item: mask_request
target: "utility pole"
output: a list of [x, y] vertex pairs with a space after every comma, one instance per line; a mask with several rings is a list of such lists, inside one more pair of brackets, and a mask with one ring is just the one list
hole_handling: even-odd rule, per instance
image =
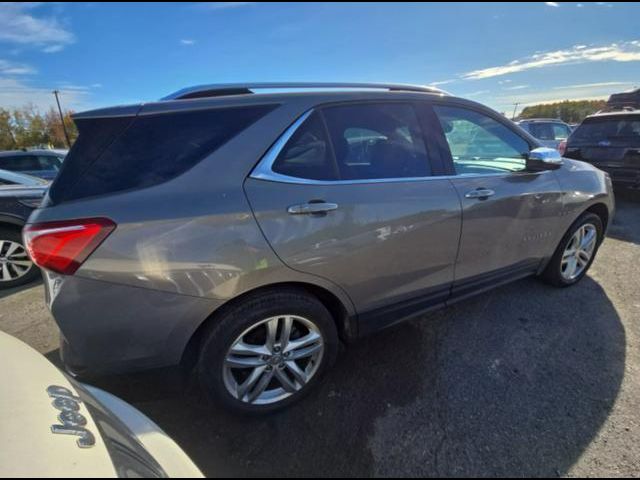
[[512, 121], [514, 121], [516, 117], [516, 115], [517, 109], [520, 104], [519, 102], [515, 102], [514, 105], [514, 109], [512, 117]]
[[64, 120], [64, 118], [59, 99], [59, 91], [54, 89], [53, 93], [55, 97], [57, 104], [59, 114], [62, 125], [63, 130], [68, 148], [71, 148], [71, 144], [70, 140]]

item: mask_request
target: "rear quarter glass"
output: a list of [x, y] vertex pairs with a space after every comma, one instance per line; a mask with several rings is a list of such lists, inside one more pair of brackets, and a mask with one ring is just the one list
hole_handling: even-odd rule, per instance
[[87, 119], [78, 121], [79, 138], [66, 159], [58, 177], [52, 186], [49, 196], [53, 204], [126, 190], [149, 187], [168, 181], [187, 171], [277, 106], [271, 105], [258, 106], [225, 108], [133, 117]]

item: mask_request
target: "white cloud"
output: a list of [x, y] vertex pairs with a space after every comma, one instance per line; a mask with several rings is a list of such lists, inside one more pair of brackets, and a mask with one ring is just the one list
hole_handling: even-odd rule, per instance
[[521, 90], [529, 88], [531, 86], [526, 84], [524, 85], [517, 85], [504, 88], [506, 90], [513, 91], [517, 90]]
[[181, 45], [186, 46], [191, 46], [195, 44], [196, 42], [195, 40], [191, 39], [181, 39], [180, 42]]
[[20, 3], [0, 2], [0, 42], [9, 43], [37, 48], [44, 52], [49, 53], [57, 52], [75, 41], [75, 36], [61, 24], [59, 20], [52, 16], [41, 16], [38, 11], [44, 4], [38, 3]]
[[430, 86], [436, 87], [439, 86], [453, 83], [457, 81], [456, 79], [450, 79], [446, 80], [433, 82], [430, 82], [429, 85]]
[[20, 75], [27, 75], [36, 73], [36, 70], [32, 67], [28, 65], [11, 62], [6, 60], [0, 59], [0, 75], [9, 75], [13, 76]]
[[478, 90], [480, 91], [476, 91], [469, 93], [464, 94], [461, 96], [466, 97], [476, 97], [484, 95], [491, 93], [491, 91], [489, 90]]
[[553, 87], [554, 90], [562, 90], [585, 89], [589, 89], [609, 87], [631, 87], [635, 83], [631, 82], [611, 81], [613, 82], [604, 82], [583, 84], [579, 84], [560, 86]]
[[545, 2], [545, 5], [556, 8], [560, 6], [558, 2]]
[[[9, 108], [19, 108], [28, 105], [32, 105], [43, 111], [55, 106], [55, 100], [52, 92], [53, 88], [46, 88], [32, 85], [27, 81], [10, 78], [0, 76], [0, 107]], [[58, 88], [60, 92], [60, 97], [63, 108], [76, 111], [83, 110], [90, 108], [89, 98], [90, 92], [77, 86], [69, 85], [67, 88], [63, 85]]]
[[609, 61], [620, 62], [631, 62], [640, 61], [640, 45], [635, 41], [630, 42], [614, 43], [604, 46], [588, 46], [578, 45], [568, 49], [534, 54], [525, 58], [512, 61], [504, 65], [475, 70], [462, 75], [463, 78], [472, 80], [490, 78], [540, 68], [562, 65]]

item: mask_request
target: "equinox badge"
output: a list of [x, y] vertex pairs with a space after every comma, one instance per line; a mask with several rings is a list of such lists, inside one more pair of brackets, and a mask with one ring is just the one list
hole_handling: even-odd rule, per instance
[[61, 412], [58, 416], [59, 424], [55, 424], [51, 426], [51, 431], [55, 434], [74, 435], [78, 437], [77, 444], [80, 448], [89, 448], [95, 445], [95, 437], [90, 431], [86, 429], [87, 419], [79, 412], [81, 400], [77, 397], [68, 389], [64, 387], [52, 385], [47, 388], [47, 392], [50, 397], [54, 399], [52, 405]]

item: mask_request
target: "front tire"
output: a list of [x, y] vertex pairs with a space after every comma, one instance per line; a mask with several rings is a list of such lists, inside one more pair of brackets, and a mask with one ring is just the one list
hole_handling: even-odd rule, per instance
[[0, 227], [0, 290], [18, 287], [34, 281], [39, 276], [39, 270], [30, 260], [22, 242], [21, 232], [18, 229], [9, 227]]
[[546, 282], [557, 287], [568, 287], [576, 284], [586, 275], [594, 260], [603, 238], [603, 224], [601, 219], [598, 215], [591, 213], [586, 213], [577, 219], [564, 236], [541, 277]]
[[298, 289], [268, 291], [250, 295], [238, 304], [226, 308], [212, 319], [213, 325], [205, 335], [197, 367], [200, 383], [213, 401], [237, 412], [254, 414], [265, 413], [283, 408], [299, 400], [310, 391], [325, 371], [335, 360], [338, 350], [338, 335], [333, 317], [318, 299]]

